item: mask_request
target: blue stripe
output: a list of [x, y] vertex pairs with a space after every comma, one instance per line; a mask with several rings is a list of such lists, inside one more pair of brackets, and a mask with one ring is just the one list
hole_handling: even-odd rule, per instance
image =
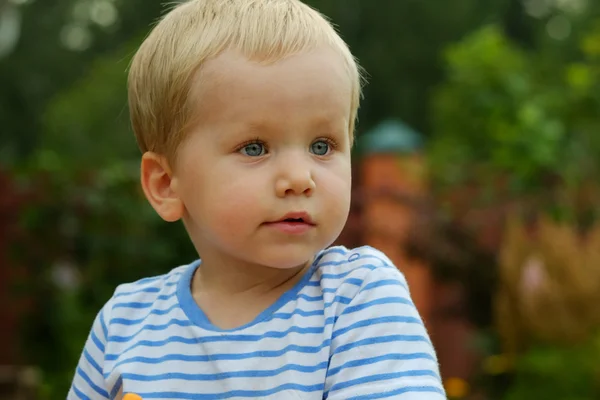
[[359, 378], [337, 383], [332, 386], [329, 393], [357, 385], [361, 385], [369, 383], [396, 379], [410, 377], [420, 377], [429, 376], [437, 378], [439, 377], [433, 370], [411, 370], [407, 371], [392, 373], [379, 374], [363, 376]]
[[94, 391], [105, 398], [108, 398], [108, 392], [100, 387], [94, 383], [84, 371], [79, 367], [77, 367], [77, 373]]
[[332, 333], [332, 340], [354, 329], [377, 324], [398, 323], [413, 323], [422, 324], [420, 319], [408, 316], [387, 316], [385, 317], [375, 318], [363, 320], [355, 323], [345, 328], [342, 328]]
[[330, 307], [334, 304], [336, 303], [340, 303], [346, 305], [348, 305], [352, 300], [351, 298], [343, 296], [335, 296], [333, 300], [324, 304], [324, 308], [326, 309]]
[[[338, 284], [339, 285], [335, 288], [324, 288], [321, 290], [325, 293], [326, 292], [334, 292], [339, 290], [339, 286], [346, 284], [348, 284], [356, 286], [362, 286], [363, 282], [365, 282], [361, 279], [355, 278], [349, 278]], [[320, 281], [311, 281], [306, 284], [306, 286], [316, 287], [320, 287], [323, 283]]]
[[105, 352], [105, 348], [104, 344], [100, 341], [93, 330], [92, 331], [90, 335], [90, 336], [92, 340], [98, 349], [103, 353]]
[[170, 321], [164, 324], [158, 325], [152, 324], [148, 324], [143, 326], [135, 333], [129, 336], [116, 336], [118, 335], [109, 336], [108, 341], [111, 342], [117, 342], [121, 343], [129, 341], [136, 338], [141, 332], [146, 330], [153, 331], [163, 331], [175, 325], [182, 327], [192, 326], [193, 324], [191, 321], [187, 320], [171, 319]]
[[386, 336], [382, 336], [367, 338], [343, 345], [337, 347], [334, 354], [337, 354], [351, 350], [357, 347], [370, 345], [375, 344], [389, 343], [398, 342], [424, 342], [430, 344], [430, 343], [426, 337], [421, 335], [390, 335]]
[[383, 279], [385, 280], [381, 280], [369, 283], [370, 284], [365, 285], [365, 287], [361, 289], [361, 291], [365, 291], [385, 286], [401, 286], [406, 289], [407, 289], [407, 285], [403, 282], [397, 279]]
[[123, 379], [148, 382], [176, 379], [188, 381], [216, 381], [234, 378], [262, 378], [273, 377], [287, 371], [295, 371], [305, 373], [314, 373], [326, 369], [329, 363], [325, 361], [313, 366], [307, 366], [295, 364], [289, 364], [273, 370], [249, 370], [226, 372], [211, 374], [193, 374], [172, 372], [152, 375], [146, 375], [127, 373], [122, 374]]
[[101, 309], [99, 316], [100, 323], [103, 331], [104, 337], [104, 339], [106, 339], [108, 335], [108, 329], [104, 320], [104, 309], [105, 308]]
[[[148, 308], [156, 304], [154, 302], [122, 302], [113, 304], [113, 309], [120, 308], [128, 308], [141, 309]], [[166, 295], [161, 295], [157, 296], [156, 300], [168, 300], [176, 296], [176, 292]]]
[[150, 286], [152, 287], [146, 287], [144, 288], [131, 291], [116, 293], [114, 297], [115, 298], [131, 295], [143, 293], [157, 293], [161, 291], [161, 287], [154, 287]]
[[[244, 353], [227, 353], [204, 355], [170, 354], [160, 357], [151, 358], [149, 357], [133, 357], [117, 362], [113, 369], [121, 365], [131, 363], [158, 364], [169, 361], [200, 362], [209, 362], [225, 360], [227, 361], [248, 359], [255, 358], [274, 358], [279, 357], [290, 352], [294, 352], [306, 354], [315, 354], [330, 346], [330, 339], [326, 339], [321, 345], [315, 346], [309, 346], [289, 345], [279, 350], [263, 350]], [[119, 356], [117, 354], [106, 355], [114, 360]]]
[[73, 392], [82, 400], [92, 400], [80, 390], [79, 390], [75, 384], [73, 384], [72, 387]]
[[[169, 300], [176, 296], [177, 292], [173, 290], [173, 292], [166, 294], [162, 294], [155, 297], [152, 302], [118, 302], [113, 305], [113, 308], [133, 308], [137, 309], [150, 307], [155, 304], [153, 302], [163, 300], [161, 301]], [[160, 289], [156, 287], [151, 288], [159, 289], [156, 291], [160, 291]], [[128, 292], [131, 293], [136, 293], [134, 292]], [[114, 298], [119, 297], [118, 295]]]
[[215, 400], [228, 399], [234, 397], [242, 397], [257, 398], [269, 396], [286, 390], [293, 390], [305, 393], [320, 392], [324, 390], [324, 384], [308, 385], [303, 385], [291, 383], [287, 383], [268, 390], [238, 390], [221, 393], [206, 394], [179, 392], [164, 392], [142, 393], [138, 393], [144, 400], [152, 398], [164, 399], [166, 398], [192, 400]]
[[298, 294], [297, 298], [302, 299], [303, 299], [306, 301], [312, 302], [323, 301], [323, 297], [322, 295], [314, 296], [310, 296], [305, 294], [299, 293], [301, 294]]
[[85, 347], [83, 352], [84, 356], [90, 365], [101, 375], [103, 375], [103, 373], [102, 369], [98, 364], [91, 356]]
[[[147, 308], [153, 305], [155, 303], [147, 303], [132, 302], [128, 303], [118, 303], [113, 306], [113, 308], [133, 308], [140, 309]], [[148, 315], [152, 314], [161, 315], [167, 314], [170, 311], [179, 306], [179, 304], [175, 303], [168, 307], [170, 308], [160, 309], [153, 309]]]
[[[325, 331], [325, 326], [321, 327], [309, 327], [303, 328], [294, 326], [285, 331], [270, 331], [260, 335], [226, 335], [210, 336], [194, 338], [186, 338], [178, 336], [174, 336], [168, 337], [163, 340], [158, 340], [154, 341], [148, 340], [144, 340], [137, 342], [123, 351], [125, 353], [139, 346], [158, 347], [163, 346], [169, 343], [197, 344], [215, 342], [258, 342], [263, 339], [270, 338], [282, 338], [291, 333], [308, 334], [321, 334]], [[107, 354], [105, 357], [106, 360], [114, 360], [119, 355], [115, 354]], [[326, 319], [326, 325], [333, 323], [334, 317]]]
[[[297, 315], [308, 317], [311, 316], [324, 315], [324, 311], [323, 309], [314, 310], [308, 311], [300, 309], [297, 309], [292, 312], [288, 313], [274, 313], [268, 320], [264, 321], [267, 322], [273, 319], [290, 319], [292, 316]], [[346, 305], [350, 303], [353, 299], [343, 296], [335, 296], [333, 300], [324, 304], [324, 309], [331, 307], [334, 303], [340, 303]]]
[[[176, 296], [176, 291], [172, 292], [167, 294], [161, 294], [152, 299], [154, 300], [152, 301], [161, 300], [168, 300]], [[126, 302], [119, 302], [121, 303], [117, 303], [112, 307], [115, 308], [119, 308], [126, 307], [125, 304], [148, 304], [146, 303]], [[138, 307], [132, 307], [135, 308], [140, 308]], [[148, 297], [150, 296], [145, 296]], [[154, 303], [149, 303], [152, 304]]]
[[156, 298], [156, 300], [168, 300], [176, 296], [177, 292], [175, 291], [171, 292], [173, 293], [158, 295]]
[[110, 396], [110, 400], [115, 399], [118, 393], [121, 389], [123, 384], [123, 381], [121, 376], [120, 375], [116, 382], [111, 391]]
[[117, 303], [113, 305], [113, 309], [120, 308], [129, 308], [140, 309], [152, 307], [151, 306], [155, 303], [151, 302], [123, 302], [121, 303]]
[[381, 305], [386, 304], [403, 304], [415, 307], [411, 300], [400, 297], [385, 297], [356, 305], [354, 306], [350, 306], [345, 309], [340, 316], [343, 315], [349, 314], [369, 308], [373, 306]]
[[139, 286], [144, 284], [149, 283], [155, 282], [162, 279], [162, 280], [167, 279], [176, 278], [180, 277], [183, 273], [184, 272], [173, 272], [173, 271], [168, 274], [161, 275], [153, 277], [143, 278], [128, 285], [129, 286]]
[[441, 398], [446, 399], [445, 394], [443, 390], [437, 387], [433, 386], [407, 386], [398, 389], [384, 392], [370, 394], [366, 395], [356, 396], [350, 398], [347, 400], [372, 400], [390, 398], [410, 392], [415, 393], [436, 393], [444, 396]]
[[165, 275], [161, 275], [159, 276], [149, 277], [140, 279], [132, 283], [130, 286], [134, 286], [141, 285], [148, 283], [154, 282], [158, 280], [166, 278], [165, 277]]
[[304, 317], [319, 316], [324, 315], [324, 310], [321, 309], [317, 310], [307, 311], [299, 309], [297, 309], [292, 312], [288, 313], [274, 313], [269, 320], [274, 319], [281, 319], [285, 320], [289, 319], [293, 316], [295, 315], [299, 315]]
[[341, 283], [346, 284], [350, 284], [356, 286], [362, 286], [364, 281], [364, 280], [357, 278], [350, 278]]
[[360, 359], [349, 361], [337, 367], [329, 369], [327, 376], [330, 377], [335, 375], [341, 371], [347, 368], [351, 368], [365, 366], [377, 363], [383, 361], [400, 361], [413, 360], [426, 359], [435, 362], [437, 361], [428, 353], [409, 353], [405, 354], [395, 353], [373, 357]]
[[383, 268], [387, 268], [391, 267], [386, 261], [379, 257], [371, 254], [360, 254], [356, 259], [348, 260], [348, 259], [324, 262], [319, 264], [321, 267], [336, 266], [352, 263], [362, 260], [369, 259], [374, 259], [381, 262], [383, 264], [376, 267]]
[[109, 321], [109, 324], [117, 324], [117, 323], [125, 325], [134, 325], [138, 324], [142, 322], [151, 315], [164, 315], [168, 314], [175, 309], [180, 309], [179, 304], [175, 303], [166, 309], [153, 309], [142, 318], [134, 320], [127, 319], [123, 318], [114, 318]]
[[320, 275], [321, 280], [326, 279], [341, 279], [356, 271], [363, 269], [367, 269], [371, 271], [372, 271], [378, 268], [381, 268], [381, 266], [376, 266], [372, 264], [365, 264], [360, 266], [353, 269], [351, 269], [342, 273], [335, 274], [329, 273], [324, 273]]
[[110, 325], [114, 325], [118, 324], [131, 326], [140, 324], [141, 323], [147, 318], [145, 316], [144, 318], [136, 319], [135, 320], [123, 318], [114, 318], [109, 321]]

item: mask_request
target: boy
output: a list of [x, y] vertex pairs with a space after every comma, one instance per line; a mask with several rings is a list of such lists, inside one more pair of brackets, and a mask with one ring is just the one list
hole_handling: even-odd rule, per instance
[[75, 375], [68, 399], [115, 399], [132, 393], [144, 399], [445, 399], [434, 350], [411, 298], [404, 278], [385, 255], [372, 248], [329, 248], [345, 225], [350, 203], [350, 152], [360, 93], [359, 69], [346, 45], [323, 16], [297, 0], [192, 0], [175, 7], [152, 31], [133, 59], [129, 77], [129, 94], [132, 123], [142, 153], [141, 183], [148, 201], [164, 221], [182, 221], [201, 259], [163, 275], [120, 286], [96, 318]]

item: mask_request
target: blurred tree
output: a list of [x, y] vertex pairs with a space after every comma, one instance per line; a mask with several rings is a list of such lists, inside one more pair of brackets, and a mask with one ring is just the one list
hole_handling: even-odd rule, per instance
[[[87, 0], [66, 0], [58, 2], [18, 0], [22, 18], [22, 25], [18, 43], [13, 51], [0, 61], [0, 85], [2, 89], [0, 99], [0, 122], [2, 126], [0, 133], [0, 165], [8, 166], [30, 154], [37, 148], [39, 139], [43, 134], [42, 116], [47, 106], [58, 93], [74, 84], [86, 74], [94, 60], [103, 55], [108, 55], [139, 34], [161, 13], [161, 2], [138, 0], [104, 0], [108, 4], [114, 4], [117, 14], [110, 25], [101, 25], [89, 19], [100, 14], [93, 6], [104, 2]], [[124, 74], [126, 64], [120, 67]]]
[[475, 0], [463, 0], [456, 2], [437, 0], [424, 2], [412, 0], [404, 1], [386, 0], [374, 1], [352, 0], [309, 0], [309, 4], [313, 5], [331, 18], [339, 27], [340, 31], [367, 72], [370, 79], [365, 89], [365, 98], [360, 114], [359, 133], [367, 130], [386, 118], [399, 118], [427, 135], [430, 131], [429, 99], [432, 90], [444, 76], [440, 56], [443, 48], [449, 43], [456, 41], [469, 32], [485, 23], [503, 22], [508, 0], [492, 0], [484, 2]]
[[431, 143], [430, 154], [434, 180], [439, 188], [450, 188], [454, 185], [472, 182], [492, 188], [497, 186], [500, 179], [508, 183], [500, 188], [507, 197], [519, 195], [541, 195], [550, 207], [562, 204], [563, 210], [576, 209], [573, 196], [597, 178], [600, 171], [600, 144], [595, 133], [600, 127], [596, 111], [600, 109], [598, 55], [595, 43], [600, 39], [597, 27], [582, 33], [575, 39], [577, 51], [553, 54], [556, 49], [531, 53], [526, 52], [508, 39], [498, 27], [487, 26], [447, 50], [448, 78], [436, 93], [433, 105], [435, 120], [435, 134]]

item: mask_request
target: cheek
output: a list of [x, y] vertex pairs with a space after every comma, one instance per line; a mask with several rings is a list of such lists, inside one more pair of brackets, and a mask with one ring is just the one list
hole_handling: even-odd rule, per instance
[[325, 185], [331, 187], [331, 189], [336, 190], [341, 197], [342, 194], [350, 193], [351, 187], [351, 170], [350, 163], [345, 160], [343, 160], [332, 166], [326, 166], [321, 169], [321, 175]]
[[206, 184], [202, 186], [204, 193], [198, 193], [201, 199], [199, 202], [202, 206], [202, 210], [198, 210], [205, 215], [207, 219], [222, 224], [235, 225], [239, 226], [248, 220], [252, 221], [265, 208], [264, 199], [265, 188], [262, 181], [254, 178], [251, 174], [224, 174], [215, 169], [211, 173], [206, 175], [205, 180]]
[[349, 209], [351, 188], [351, 178], [350, 165], [342, 164], [336, 168], [330, 169], [324, 169], [321, 174], [321, 178], [319, 184], [324, 195], [325, 207], [337, 217], [346, 217]]

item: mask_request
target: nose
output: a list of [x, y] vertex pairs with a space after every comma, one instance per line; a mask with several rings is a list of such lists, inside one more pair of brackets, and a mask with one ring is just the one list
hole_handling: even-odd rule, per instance
[[295, 157], [291, 157], [283, 161], [279, 167], [279, 173], [275, 187], [276, 193], [278, 197], [284, 197], [292, 195], [299, 195], [312, 196], [313, 193], [316, 187], [313, 177], [312, 169], [307, 161], [301, 160]]

